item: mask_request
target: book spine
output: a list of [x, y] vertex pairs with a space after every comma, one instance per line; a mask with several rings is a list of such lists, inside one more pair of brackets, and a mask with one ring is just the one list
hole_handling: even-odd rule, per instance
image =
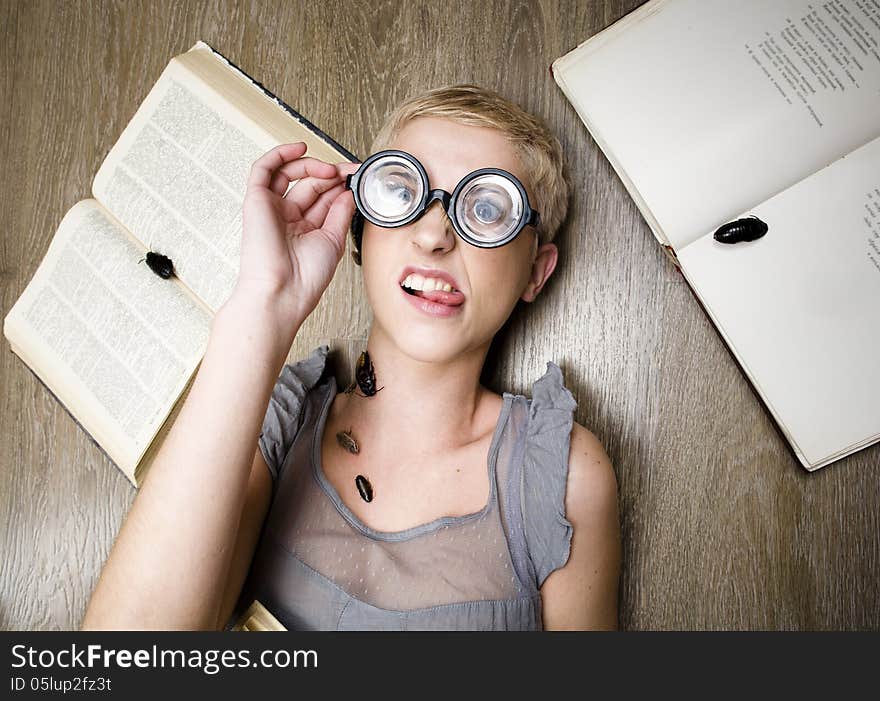
[[217, 57], [233, 69], [276, 104], [313, 133], [341, 153], [351, 162], [359, 162], [359, 159], [297, 111], [277, 96], [210, 45], [205, 44]]

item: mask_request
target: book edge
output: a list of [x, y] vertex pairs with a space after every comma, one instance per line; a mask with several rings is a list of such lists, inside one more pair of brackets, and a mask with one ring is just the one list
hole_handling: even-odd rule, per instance
[[612, 152], [606, 141], [581, 107], [573, 98], [573, 94], [561, 70], [556, 69], [551, 71], [554, 80], [586, 129], [588, 133], [606, 160], [611, 166], [633, 202], [635, 204], [652, 234], [660, 245], [672, 252], [675, 250], [656, 217], [652, 212], [636, 187]]
[[741, 360], [733, 345], [728, 339], [722, 327], [717, 323], [694, 287], [687, 278], [684, 268], [679, 267], [679, 271], [688, 288], [709, 322], [753, 392], [771, 419], [772, 424], [803, 468], [808, 472], [814, 472], [874, 444], [880, 441], [880, 434], [868, 437], [811, 461], [805, 454], [782, 420], [780, 416], [753, 377], [744, 360]]
[[564, 69], [566, 64], [579, 59], [585, 54], [596, 49], [601, 45], [613, 40], [630, 26], [642, 21], [651, 15], [663, 9], [671, 0], [648, 0], [640, 6], [626, 13], [610, 24], [601, 29], [560, 56], [551, 63], [551, 74], [560, 69]]
[[247, 73], [220, 52], [201, 40], [191, 50], [204, 47], [211, 51], [214, 57], [224, 63], [242, 78], [271, 101], [320, 139], [341, 153], [350, 161], [358, 161], [358, 158], [303, 115], [269, 90], [261, 83]]
[[134, 475], [130, 475], [124, 468], [117, 463], [84, 426], [71, 411], [68, 407], [26, 361], [22, 357], [16, 350], [16, 348], [10, 340], [10, 351], [20, 360], [22, 364], [56, 401], [80, 429], [88, 439], [107, 459], [119, 472], [123, 474], [136, 490], [138, 487]]

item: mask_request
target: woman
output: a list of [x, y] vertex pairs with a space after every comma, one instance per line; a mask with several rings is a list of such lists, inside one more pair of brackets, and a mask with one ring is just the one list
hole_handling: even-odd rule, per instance
[[[358, 164], [329, 165], [303, 156], [304, 144], [279, 145], [256, 162], [247, 185], [239, 280], [233, 294], [214, 319], [207, 352], [185, 405], [125, 522], [88, 608], [83, 627], [218, 628], [227, 623], [235, 605], [257, 598], [291, 628], [616, 628], [620, 549], [615, 475], [598, 439], [571, 419], [574, 402], [554, 364], [533, 387], [533, 398], [491, 392], [478, 383], [490, 343], [519, 300], [534, 301], [556, 266], [557, 250], [551, 240], [564, 217], [567, 195], [558, 143], [535, 118], [495, 94], [467, 85], [429, 92], [398, 107], [376, 139], [372, 151], [391, 149], [395, 160], [366, 186]], [[347, 225], [356, 211], [367, 220], [356, 240], [373, 321], [366, 348], [375, 374], [350, 392], [338, 392], [324, 370], [325, 347], [278, 375], [297, 331], [326, 288], [344, 251]], [[442, 200], [419, 209], [418, 184], [427, 192], [468, 193], [445, 213]], [[503, 242], [479, 240], [499, 211], [513, 222]], [[493, 167], [484, 198], [480, 188], [460, 188], [470, 174]], [[497, 196], [525, 194], [516, 213]], [[396, 227], [394, 206], [406, 222]], [[361, 175], [348, 190], [346, 176]]]

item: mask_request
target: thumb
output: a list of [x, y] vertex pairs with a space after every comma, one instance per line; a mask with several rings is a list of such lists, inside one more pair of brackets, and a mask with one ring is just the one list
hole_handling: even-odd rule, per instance
[[336, 197], [330, 207], [322, 229], [338, 246], [340, 250], [340, 255], [345, 246], [345, 239], [355, 211], [354, 199], [351, 191], [345, 190]]

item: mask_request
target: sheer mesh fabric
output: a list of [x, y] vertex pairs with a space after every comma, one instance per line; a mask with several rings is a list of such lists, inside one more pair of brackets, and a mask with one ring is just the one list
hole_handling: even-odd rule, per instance
[[558, 367], [548, 363], [548, 371], [533, 387], [534, 402], [523, 396], [506, 393], [485, 466], [491, 491], [482, 510], [462, 517], [445, 517], [397, 533], [372, 530], [350, 511], [321, 471], [321, 439], [330, 405], [337, 391], [335, 379], [323, 373], [326, 345], [295, 366], [286, 366], [273, 393], [259, 444], [275, 481], [273, 500], [238, 608], [244, 608], [256, 597], [290, 629], [493, 629], [520, 630], [541, 628], [540, 584], [548, 573], [566, 562], [571, 531], [560, 502], [564, 496], [568, 448], [574, 400], [562, 384]]
[[[285, 478], [279, 487], [275, 503], [284, 507], [271, 510], [267, 525], [270, 536], [305, 564], [329, 579], [349, 595], [381, 608], [405, 610], [465, 601], [513, 598], [523, 593], [513, 565], [499, 514], [495, 473], [499, 464], [505, 465], [511, 441], [505, 439], [505, 421], [510, 402], [506, 397], [489, 453], [487, 469], [490, 482], [490, 493], [487, 503], [481, 511], [463, 517], [443, 518], [404, 531], [384, 532], [371, 529], [349, 510], [321, 470], [320, 455], [321, 439], [329, 406], [336, 392], [330, 391], [312, 394], [315, 400], [308, 403], [309, 411], [318, 411], [317, 419], [305, 421], [306, 432], [296, 444], [284, 464]], [[498, 453], [501, 446], [506, 450], [500, 461]]]

